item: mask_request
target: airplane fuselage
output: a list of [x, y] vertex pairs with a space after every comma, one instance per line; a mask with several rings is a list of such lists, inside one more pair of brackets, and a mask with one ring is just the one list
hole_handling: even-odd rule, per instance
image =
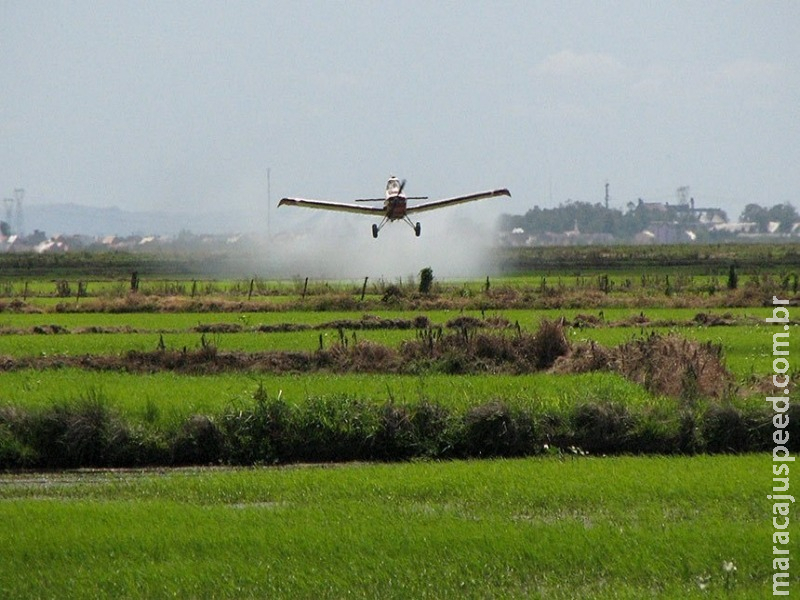
[[384, 203], [385, 217], [392, 221], [405, 218], [407, 211], [407, 198], [403, 195], [396, 195], [387, 198]]

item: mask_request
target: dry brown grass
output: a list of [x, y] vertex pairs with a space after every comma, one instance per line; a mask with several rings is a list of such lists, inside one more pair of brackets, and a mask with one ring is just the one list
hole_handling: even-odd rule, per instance
[[702, 397], [723, 398], [732, 392], [734, 379], [723, 363], [721, 346], [709, 342], [703, 343], [673, 334], [666, 335], [652, 334], [645, 338], [632, 340], [614, 348], [608, 349], [594, 343], [575, 346], [570, 354], [559, 359], [553, 369], [558, 372], [583, 372], [597, 370], [609, 370], [614, 371], [639, 384], [652, 393], [690, 399]]

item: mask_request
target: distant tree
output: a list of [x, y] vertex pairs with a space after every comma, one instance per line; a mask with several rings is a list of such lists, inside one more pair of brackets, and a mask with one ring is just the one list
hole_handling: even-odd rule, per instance
[[1, 235], [5, 237], [9, 237], [11, 234], [11, 230], [10, 226], [7, 222], [3, 221], [0, 221], [0, 235]]
[[430, 293], [432, 286], [434, 278], [432, 268], [426, 267], [420, 271], [420, 275], [419, 292], [425, 294]]
[[780, 222], [779, 232], [784, 233], [790, 232], [792, 227], [795, 222], [800, 221], [800, 216], [792, 204], [788, 203], [778, 204], [768, 208], [753, 203], [747, 205], [738, 219], [743, 222], [752, 222], [757, 223], [759, 232], [765, 233], [769, 231], [769, 222]]
[[766, 232], [768, 228], [768, 224], [770, 220], [769, 210], [755, 203], [749, 203], [739, 217], [740, 222], [756, 223], [759, 232]]
[[800, 220], [800, 217], [794, 207], [789, 203], [774, 205], [768, 211], [770, 221], [776, 222], [780, 222], [779, 232], [784, 233], [790, 233], [794, 223]]
[[735, 266], [732, 264], [729, 269], [729, 273], [728, 277], [727, 284], [728, 289], [733, 290], [738, 289], [738, 275], [736, 272]]

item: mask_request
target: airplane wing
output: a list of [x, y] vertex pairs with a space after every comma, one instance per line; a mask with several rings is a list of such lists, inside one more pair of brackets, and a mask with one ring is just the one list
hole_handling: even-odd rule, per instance
[[497, 196], [512, 196], [507, 188], [489, 191], [439, 200], [407, 208], [407, 214], [411, 214], [415, 213], [428, 211], [449, 206]]
[[385, 214], [385, 210], [381, 207], [359, 206], [348, 204], [326, 201], [295, 198], [282, 198], [277, 206], [296, 206], [343, 212], [347, 212], [377, 216], [381, 216]]

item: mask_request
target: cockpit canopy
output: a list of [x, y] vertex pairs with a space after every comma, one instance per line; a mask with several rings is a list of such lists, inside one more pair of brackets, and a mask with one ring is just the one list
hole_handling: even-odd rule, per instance
[[390, 177], [387, 183], [386, 188], [386, 192], [387, 196], [392, 196], [396, 195], [400, 193], [401, 185], [399, 180], [395, 177]]

